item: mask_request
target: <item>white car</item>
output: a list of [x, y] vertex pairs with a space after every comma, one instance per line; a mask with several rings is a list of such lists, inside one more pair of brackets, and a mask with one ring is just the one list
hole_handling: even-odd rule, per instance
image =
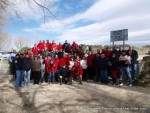
[[10, 55], [9, 53], [5, 52], [0, 52], [0, 60], [5, 59], [9, 59]]

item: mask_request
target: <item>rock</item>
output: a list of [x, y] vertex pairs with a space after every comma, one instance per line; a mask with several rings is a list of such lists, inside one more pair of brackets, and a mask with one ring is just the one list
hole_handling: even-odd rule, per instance
[[145, 61], [149, 59], [150, 59], [150, 56], [145, 56], [144, 58], [143, 56], [143, 61]]
[[0, 83], [9, 82], [13, 79], [13, 75], [0, 75]]
[[9, 61], [4, 59], [5, 60], [0, 60], [0, 76], [3, 75], [10, 75], [11, 72], [10, 65]]

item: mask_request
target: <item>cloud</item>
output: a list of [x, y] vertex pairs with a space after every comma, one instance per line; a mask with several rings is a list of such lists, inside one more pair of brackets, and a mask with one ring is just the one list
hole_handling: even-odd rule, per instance
[[[150, 6], [149, 8], [150, 1], [148, 0], [98, 0], [95, 4], [91, 6], [88, 10], [82, 13], [75, 14], [74, 16], [69, 17], [62, 20], [62, 23], [60, 23], [56, 20], [51, 20], [45, 24], [41, 24], [39, 27], [35, 28], [29, 28], [23, 30], [27, 31], [34, 32], [40, 31], [49, 33], [54, 32], [55, 32], [61, 35], [60, 36], [56, 38], [57, 42], [61, 42], [65, 40], [66, 39], [70, 41], [77, 41], [78, 43], [95, 44], [111, 44], [110, 41], [110, 31], [114, 30], [125, 29], [129, 29], [129, 39], [128, 43], [130, 43], [138, 45], [142, 40], [142, 43], [148, 42], [149, 44], [150, 40], [150, 32], [149, 34], [150, 28], [150, 16], [149, 11], [150, 13]], [[94, 22], [88, 25], [75, 27], [76, 23], [81, 24], [82, 20], [86, 21], [90, 21]], [[133, 42], [136, 41], [135, 43]]]

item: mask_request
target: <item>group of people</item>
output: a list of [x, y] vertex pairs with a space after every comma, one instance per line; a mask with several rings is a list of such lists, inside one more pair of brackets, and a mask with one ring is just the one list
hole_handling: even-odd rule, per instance
[[[16, 54], [16, 56], [13, 61], [13, 62], [15, 69], [16, 83], [16, 87], [17, 91], [22, 85], [23, 80], [26, 87], [30, 84], [30, 79], [33, 79], [35, 85], [36, 84], [43, 83], [43, 81], [50, 83], [48, 84], [59, 82], [61, 86], [63, 84], [61, 83], [69, 84], [71, 85], [73, 80], [78, 81], [82, 85], [82, 81], [91, 81], [100, 82], [103, 84], [107, 84], [110, 82], [113, 84], [117, 84], [124, 85], [126, 82], [126, 80], [129, 80], [128, 83], [129, 86], [132, 86], [132, 82], [137, 76], [137, 62], [138, 54], [136, 50], [132, 49], [130, 46], [128, 50], [124, 50], [121, 46], [118, 51], [116, 47], [115, 47], [111, 50], [107, 47], [103, 49], [97, 49], [96, 51], [92, 51], [92, 50], [88, 48], [84, 50], [80, 48], [80, 47], [75, 41], [71, 44], [67, 43], [67, 39], [63, 45], [60, 43], [57, 45], [54, 41], [50, 42], [48, 39], [45, 43], [45, 41], [39, 41], [39, 43], [34, 45], [34, 46], [31, 50], [29, 49], [26, 53]], [[113, 78], [111, 82], [109, 78]], [[121, 83], [117, 81], [121, 79]]]

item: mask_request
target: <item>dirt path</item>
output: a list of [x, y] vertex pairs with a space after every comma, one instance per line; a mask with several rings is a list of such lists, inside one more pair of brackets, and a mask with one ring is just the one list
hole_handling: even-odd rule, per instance
[[32, 85], [31, 83], [30, 87], [23, 87], [21, 91], [18, 92], [14, 90], [14, 88], [13, 83], [7, 83], [5, 84], [1, 84], [0, 87], [0, 113], [55, 113], [150, 113], [150, 89], [148, 88], [136, 87], [124, 87], [108, 85], [109, 86], [92, 83], [84, 83], [84, 85], [79, 85], [78, 83], [74, 83], [72, 86], [68, 85], [64, 85], [60, 86], [59, 84], [53, 84], [49, 85], [45, 83], [44, 83], [40, 85]]

